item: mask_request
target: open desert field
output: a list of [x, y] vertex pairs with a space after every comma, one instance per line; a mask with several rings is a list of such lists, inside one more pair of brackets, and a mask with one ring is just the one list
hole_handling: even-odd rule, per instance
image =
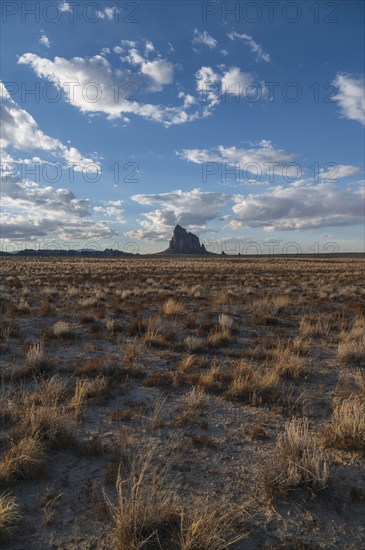
[[2, 258], [1, 319], [0, 538], [4, 547], [13, 550], [130, 550], [309, 549], [364, 549], [365, 521], [365, 319], [364, 258], [357, 256], [330, 258], [184, 258], [165, 257], [122, 259]]

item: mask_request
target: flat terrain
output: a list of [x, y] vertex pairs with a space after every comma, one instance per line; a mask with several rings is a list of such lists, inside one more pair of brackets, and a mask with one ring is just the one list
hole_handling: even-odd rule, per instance
[[361, 257], [323, 258], [141, 258], [129, 259], [95, 259], [3, 258], [1, 262], [2, 288], [1, 296], [0, 503], [0, 542], [11, 550], [161, 549], [166, 550], [220, 550], [232, 543], [232, 549], [364, 549], [365, 526], [365, 316], [364, 261]]

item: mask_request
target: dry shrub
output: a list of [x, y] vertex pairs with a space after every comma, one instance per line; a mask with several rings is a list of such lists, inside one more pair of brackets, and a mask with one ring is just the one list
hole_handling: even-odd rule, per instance
[[28, 437], [32, 438], [36, 438], [43, 442], [48, 446], [60, 446], [72, 442], [72, 437], [70, 428], [72, 424], [69, 410], [67, 404], [67, 399], [68, 393], [66, 381], [62, 380], [57, 376], [53, 376], [47, 380], [38, 381], [35, 386], [33, 392], [25, 391], [18, 396], [16, 404], [13, 408], [12, 415], [16, 425], [12, 431], [13, 437], [17, 440]]
[[224, 394], [224, 399], [233, 399], [246, 398], [253, 394], [258, 395], [273, 390], [278, 384], [280, 376], [277, 370], [273, 369], [259, 369], [255, 363], [249, 362], [248, 363], [244, 358], [231, 368], [229, 373], [231, 381], [227, 389]]
[[150, 317], [147, 324], [147, 330], [144, 339], [145, 343], [150, 346], [155, 347], [165, 347], [170, 345], [175, 342], [176, 336], [176, 328], [172, 322], [164, 319], [160, 317]]
[[44, 363], [45, 361], [45, 355], [44, 350], [41, 344], [39, 343], [34, 343], [29, 349], [26, 356], [26, 363], [29, 368], [32, 369], [40, 368]]
[[277, 347], [273, 352], [274, 363], [273, 368], [274, 372], [280, 377], [293, 378], [298, 378], [299, 375], [302, 374], [305, 369], [305, 364], [304, 359], [300, 357], [298, 353], [293, 352], [290, 348], [290, 346], [285, 347], [283, 344], [279, 343]]
[[184, 343], [186, 350], [191, 353], [191, 352], [195, 352], [202, 351], [203, 347], [203, 339], [196, 336], [190, 335], [185, 338]]
[[262, 486], [267, 497], [271, 499], [275, 496], [284, 496], [289, 489], [308, 485], [316, 489], [320, 489], [325, 487], [327, 483], [329, 475], [328, 466], [324, 455], [317, 444], [314, 438], [309, 432], [308, 418], [291, 419], [285, 423], [284, 433], [279, 436], [274, 452], [273, 461], [269, 468], [264, 469], [262, 481]]
[[9, 492], [5, 492], [0, 495], [0, 539], [5, 540], [11, 533], [16, 525], [22, 517], [17, 503], [15, 497], [8, 493]]
[[167, 316], [176, 316], [181, 314], [185, 312], [185, 308], [183, 304], [178, 302], [174, 299], [170, 298], [163, 304], [162, 308], [162, 312]]
[[199, 497], [195, 497], [189, 502], [182, 502], [180, 497], [171, 487], [167, 480], [167, 466], [158, 469], [152, 465], [150, 454], [146, 459], [132, 465], [131, 472], [127, 479], [123, 480], [120, 471], [116, 482], [117, 494], [117, 504], [112, 503], [109, 497], [105, 496], [107, 504], [113, 518], [113, 526], [110, 536], [110, 544], [114, 550], [166, 549], [173, 550], [224, 550], [244, 537], [241, 535], [235, 536], [231, 534], [237, 529], [238, 512], [228, 501], [223, 504]]
[[148, 455], [145, 461], [135, 461], [132, 465], [131, 473], [127, 479], [123, 480], [120, 471], [116, 482], [117, 496], [117, 505], [112, 503], [109, 497], [105, 497], [113, 519], [113, 527], [110, 537], [111, 546], [115, 550], [138, 550], [142, 548], [167, 547], [166, 542], [176, 537], [179, 529], [179, 519], [176, 509], [176, 500], [173, 493], [162, 487], [162, 478], [151, 464], [152, 456]]
[[5, 452], [1, 459], [0, 468], [0, 481], [7, 482], [23, 479], [31, 479], [37, 476], [43, 470], [45, 463], [45, 451], [44, 444], [36, 437], [26, 437], [17, 442], [12, 442], [9, 449]]
[[324, 434], [325, 444], [339, 448], [348, 450], [355, 449], [365, 449], [365, 400], [357, 395], [352, 393], [348, 398], [336, 403], [329, 423]]
[[223, 313], [219, 315], [219, 324], [222, 330], [226, 332], [228, 332], [232, 329], [233, 325], [233, 318], [228, 315]]
[[214, 502], [210, 499], [198, 497], [194, 500], [189, 508], [181, 513], [180, 530], [177, 548], [179, 550], [224, 550], [243, 539], [245, 534], [232, 535], [237, 529], [239, 514], [239, 510], [232, 508], [231, 502]]
[[353, 336], [351, 332], [338, 344], [338, 357], [341, 363], [352, 365], [365, 366], [365, 335], [363, 334], [355, 338]]
[[73, 336], [73, 332], [71, 327], [69, 323], [62, 320], [61, 320], [57, 322], [56, 322], [53, 327], [53, 332], [56, 337], [69, 337]]
[[92, 398], [100, 400], [106, 396], [108, 392], [108, 380], [103, 376], [99, 376], [93, 380], [85, 379], [77, 379], [76, 381], [75, 392], [70, 402], [70, 409], [74, 411], [76, 421], [83, 419], [85, 406], [88, 399]]
[[229, 343], [231, 339], [231, 335], [229, 331], [225, 329], [221, 329], [223, 330], [214, 331], [210, 333], [206, 341], [206, 343], [207, 347], [212, 348], [216, 348], [220, 346], [225, 346]]

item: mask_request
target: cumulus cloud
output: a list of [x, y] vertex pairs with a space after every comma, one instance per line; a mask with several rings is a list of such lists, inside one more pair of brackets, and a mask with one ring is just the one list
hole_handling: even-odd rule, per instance
[[207, 46], [211, 49], [217, 47], [218, 43], [218, 41], [211, 36], [207, 31], [200, 32], [198, 29], [194, 29], [194, 35], [192, 41], [193, 44], [203, 44]]
[[270, 55], [264, 52], [262, 46], [256, 42], [250, 35], [246, 34], [240, 34], [235, 32], [228, 33], [228, 37], [233, 41], [238, 39], [248, 46], [253, 54], [256, 61], [270, 62]]
[[221, 80], [222, 89], [222, 93], [226, 93], [237, 96], [245, 95], [249, 92], [248, 88], [253, 84], [254, 80], [251, 74], [246, 72], [242, 72], [239, 68], [233, 67], [224, 73]]
[[[212, 109], [221, 101], [226, 101], [226, 94], [251, 99], [251, 95], [257, 96], [257, 84], [254, 77], [251, 73], [241, 71], [239, 67], [233, 67], [227, 68], [224, 64], [216, 70], [209, 66], [202, 66], [196, 73], [196, 86], [200, 99], [205, 105], [205, 116], [211, 113]], [[263, 86], [259, 83], [259, 89]]]
[[185, 160], [199, 164], [212, 163], [226, 164], [235, 167], [240, 170], [246, 170], [251, 173], [256, 175], [259, 173], [277, 175], [280, 168], [289, 163], [294, 161], [297, 154], [280, 149], [275, 149], [270, 140], [262, 140], [258, 146], [247, 149], [234, 146], [228, 147], [220, 145], [215, 148], [210, 150], [202, 149], [186, 149], [177, 154]]
[[68, 1], [64, 1], [59, 4], [58, 5], [58, 9], [62, 12], [71, 12], [72, 14], [72, 9], [70, 3], [66, 2]]
[[138, 69], [133, 74], [129, 68], [120, 69], [113, 71], [109, 62], [103, 55], [96, 55], [89, 58], [75, 57], [69, 60], [61, 57], [55, 57], [54, 61], [28, 52], [19, 58], [18, 63], [29, 65], [39, 77], [47, 79], [64, 92], [67, 100], [82, 112], [90, 114], [103, 113], [110, 119], [122, 118], [126, 115], [133, 114], [147, 119], [156, 121], [168, 126], [194, 120], [202, 115], [197, 111], [188, 112], [190, 105], [170, 106], [137, 102], [135, 96], [144, 92], [159, 91], [166, 85], [173, 81], [173, 67], [171, 63], [163, 59], [147, 60], [132, 46], [125, 57], [125, 61]]
[[254, 227], [260, 227], [267, 231], [299, 230], [323, 227], [363, 224], [363, 208], [364, 192], [362, 188], [350, 189], [342, 189], [332, 184], [321, 183], [317, 185], [285, 188], [278, 186], [266, 193], [258, 194], [250, 194], [246, 196], [239, 195], [233, 196], [234, 204], [232, 209], [234, 214], [231, 224], [233, 228]]
[[365, 123], [365, 82], [364, 78], [357, 79], [345, 74], [337, 74], [336, 78], [334, 79], [332, 83], [338, 90], [336, 94], [332, 98], [332, 100], [338, 103], [340, 107], [343, 116], [346, 118], [357, 121], [364, 125]]
[[54, 219], [37, 214], [18, 214], [4, 213], [2, 216], [2, 238], [6, 241], [30, 241], [47, 238], [55, 238], [63, 240], [74, 240], [105, 239], [113, 237], [117, 233], [101, 222], [96, 222], [90, 219], [86, 220], [80, 219], [65, 219], [67, 220]]
[[89, 200], [76, 199], [75, 195], [70, 191], [66, 189], [55, 189], [50, 186], [43, 187], [34, 182], [28, 181], [22, 181], [18, 178], [13, 177], [9, 177], [2, 184], [2, 192], [3, 204], [7, 206], [21, 208], [34, 211], [35, 208], [44, 211], [60, 213], [80, 217], [84, 217], [89, 215]]
[[42, 186], [35, 182], [23, 181], [19, 178], [10, 175], [2, 185], [2, 200], [4, 209], [2, 215], [2, 238], [8, 240], [33, 240], [39, 238], [56, 236], [62, 239], [85, 239], [94, 238], [101, 239], [110, 237], [116, 234], [116, 231], [109, 227], [106, 223], [91, 217], [90, 208], [90, 201], [86, 199], [79, 199], [69, 190], [61, 188], [55, 189], [50, 186]]
[[46, 34], [42, 33], [40, 37], [39, 42], [41, 44], [48, 48], [50, 47], [50, 41]]
[[101, 10], [96, 11], [96, 16], [100, 19], [104, 19], [112, 21], [113, 19], [116, 23], [118, 20], [118, 15], [119, 11], [118, 7], [114, 6], [110, 6], [112, 7], [106, 7]]
[[[20, 107], [11, 97], [3, 83], [0, 82], [0, 94], [1, 98], [0, 113], [2, 124], [2, 129], [0, 143], [0, 149], [5, 151], [8, 147], [27, 152], [37, 150], [41, 150], [46, 151], [52, 154], [58, 154], [64, 159], [66, 167], [74, 165], [75, 171], [82, 171], [87, 165], [91, 171], [97, 171], [100, 167], [98, 162], [90, 158], [85, 157], [75, 148], [64, 145], [60, 140], [49, 136], [42, 132], [34, 118], [25, 110]], [[8, 161], [14, 161], [9, 156]]]
[[120, 207], [124, 204], [122, 200], [118, 200], [116, 201], [105, 201], [102, 205], [98, 206], [94, 206], [93, 211], [106, 217], [111, 218], [112, 221], [120, 224], [124, 224], [127, 222], [124, 218], [124, 210]]
[[198, 187], [190, 191], [175, 190], [171, 192], [158, 194], [142, 194], [131, 196], [132, 199], [142, 205], [158, 205], [163, 208], [143, 214], [146, 219], [140, 221], [140, 229], [126, 233], [127, 237], [142, 239], [149, 241], [161, 241], [170, 238], [172, 229], [177, 223], [198, 232], [206, 229], [206, 224], [213, 220], [222, 218], [221, 210], [229, 200], [229, 196], [222, 193], [210, 192], [203, 192]]

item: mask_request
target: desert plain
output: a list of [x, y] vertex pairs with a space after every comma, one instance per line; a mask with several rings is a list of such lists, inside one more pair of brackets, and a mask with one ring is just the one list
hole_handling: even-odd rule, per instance
[[12, 550], [109, 550], [332, 549], [364, 549], [365, 523], [365, 316], [364, 260], [363, 256], [290, 257], [236, 257], [74, 258], [2, 258], [1, 269], [0, 528], [1, 545]]

